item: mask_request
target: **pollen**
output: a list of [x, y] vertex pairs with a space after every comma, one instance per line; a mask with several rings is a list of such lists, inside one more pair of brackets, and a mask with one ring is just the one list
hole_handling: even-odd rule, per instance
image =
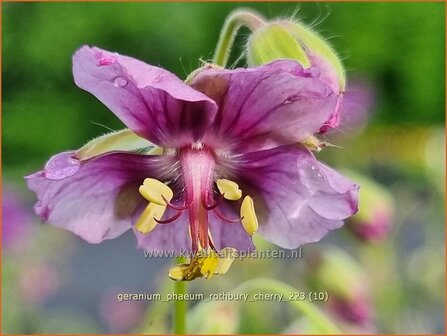
[[230, 200], [238, 200], [242, 197], [242, 192], [239, 188], [238, 184], [234, 182], [227, 179], [220, 179], [216, 181], [217, 187], [219, 191], [223, 196], [225, 199]]
[[158, 224], [156, 220], [160, 220], [164, 214], [165, 210], [166, 210], [166, 206], [158, 205], [154, 203], [149, 203], [143, 212], [138, 220], [135, 225], [135, 229], [139, 232], [145, 234], [150, 233], [156, 226]]
[[151, 178], [146, 178], [143, 183], [139, 188], [139, 192], [144, 198], [150, 202], [154, 203], [161, 206], [165, 206], [167, 201], [168, 203], [173, 197], [173, 191], [165, 184], [155, 179]]
[[219, 260], [218, 256], [215, 252], [211, 251], [206, 257], [202, 259], [202, 265], [200, 271], [203, 276], [208, 279], [210, 278], [216, 273], [219, 262]]
[[242, 224], [246, 232], [250, 235], [252, 235], [257, 231], [258, 227], [258, 222], [257, 217], [255, 212], [253, 199], [249, 196], [245, 196], [240, 209], [241, 219]]
[[169, 276], [172, 280], [179, 281], [189, 281], [203, 277], [209, 280], [212, 276], [225, 274], [229, 269], [236, 255], [236, 249], [227, 247], [218, 252], [211, 250], [206, 250], [202, 249], [196, 253], [196, 254], [191, 260], [189, 264], [181, 264], [171, 268], [169, 271]]

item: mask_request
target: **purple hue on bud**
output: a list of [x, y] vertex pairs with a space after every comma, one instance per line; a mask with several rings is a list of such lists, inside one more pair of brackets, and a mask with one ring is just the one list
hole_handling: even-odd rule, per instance
[[364, 186], [359, 195], [362, 204], [359, 208], [359, 212], [349, 219], [347, 228], [359, 238], [367, 242], [380, 241], [387, 238], [391, 230], [394, 213], [394, 200], [392, 195], [387, 189], [370, 178], [357, 173], [347, 172], [348, 176], [356, 180]]
[[345, 300], [339, 297], [330, 298], [328, 302], [328, 306], [333, 313], [345, 321], [359, 326], [364, 326], [368, 325], [371, 317], [371, 305], [370, 301], [366, 296], [359, 292], [353, 299], [349, 300]]
[[372, 304], [370, 298], [370, 293], [367, 276], [361, 267], [350, 255], [343, 251], [335, 248], [329, 248], [311, 259], [312, 274], [316, 287], [317, 291], [327, 292], [328, 296], [328, 308], [332, 313], [346, 323], [362, 327], [369, 325], [372, 319]]

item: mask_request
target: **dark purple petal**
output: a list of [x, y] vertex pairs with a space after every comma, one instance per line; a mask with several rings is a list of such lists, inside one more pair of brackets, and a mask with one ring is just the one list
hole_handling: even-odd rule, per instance
[[[137, 247], [148, 251], [166, 251], [166, 256], [172, 256], [168, 253], [172, 253], [175, 256], [186, 253], [191, 253], [191, 239], [188, 232], [189, 224], [187, 213], [183, 213], [179, 218], [172, 222], [167, 224], [158, 224], [152, 232], [145, 234], [140, 233], [134, 228], [133, 230], [137, 238]], [[147, 202], [143, 202], [133, 216], [133, 224], [137, 221], [145, 207], [147, 206]], [[162, 219], [163, 220], [169, 219], [178, 212], [168, 207]]]
[[98, 243], [106, 239], [114, 238], [131, 228], [131, 217], [137, 206], [142, 199], [138, 191], [138, 187], [146, 177], [153, 177], [158, 178], [166, 172], [172, 164], [166, 156], [156, 156], [114, 152], [98, 156], [81, 162], [75, 158], [75, 152], [65, 152], [52, 157], [43, 170], [25, 178], [29, 189], [36, 193], [38, 200], [35, 206], [36, 213], [44, 220], [55, 226], [69, 230], [91, 243]]
[[[254, 247], [251, 236], [246, 233], [241, 223], [233, 223], [225, 222], [214, 214], [210, 214], [210, 220], [209, 228], [214, 245], [218, 251], [226, 247], [231, 247], [236, 249], [239, 251], [250, 251], [254, 249]], [[236, 219], [240, 217], [240, 213], [223, 201], [218, 207], [221, 213], [225, 218], [232, 219]]]
[[78, 86], [94, 95], [122, 120], [125, 125], [137, 134], [159, 145], [167, 147], [179, 147], [193, 142], [200, 138], [205, 130], [213, 121], [216, 111], [216, 104], [203, 94], [191, 88], [170, 72], [147, 64], [136, 59], [99, 49], [84, 46], [73, 55], [73, 73], [75, 81]]
[[213, 125], [214, 130], [206, 134], [205, 143], [217, 144], [237, 147], [241, 150], [251, 145], [250, 141], [259, 141], [259, 137], [271, 139], [279, 144], [289, 144], [298, 142], [319, 131], [320, 127], [328, 120], [334, 110], [337, 103], [337, 95], [325, 84], [313, 76], [312, 72], [305, 70], [297, 63], [293, 61], [276, 61], [267, 65], [247, 69], [225, 70], [210, 69], [200, 72], [194, 79], [191, 85], [196, 89], [203, 92], [214, 100], [220, 108]]
[[342, 226], [342, 221], [357, 211], [357, 202], [358, 186], [331, 169], [317, 161], [310, 151], [300, 146], [283, 146], [278, 148], [245, 154], [239, 157], [235, 163], [240, 168], [237, 173], [240, 177], [241, 187], [243, 191], [253, 197], [255, 206], [259, 221], [259, 232], [265, 239], [285, 248], [295, 248], [303, 244], [320, 240], [329, 231]]

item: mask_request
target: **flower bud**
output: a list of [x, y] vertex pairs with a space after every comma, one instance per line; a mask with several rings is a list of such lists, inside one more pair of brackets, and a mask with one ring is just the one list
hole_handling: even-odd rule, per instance
[[247, 46], [247, 61], [250, 66], [255, 66], [271, 62], [276, 59], [292, 59], [297, 61], [304, 69], [317, 70], [319, 74], [319, 78], [329, 86], [337, 94], [345, 92], [346, 81], [344, 70], [341, 61], [332, 48], [324, 39], [307, 27], [298, 22], [288, 21], [275, 21], [266, 24], [256, 30], [250, 35]]
[[379, 241], [387, 238], [390, 230], [394, 213], [394, 201], [391, 193], [382, 186], [373, 180], [364, 176], [348, 171], [347, 175], [363, 186], [359, 193], [359, 211], [347, 220], [347, 228], [358, 237], [363, 240], [371, 242], [375, 241]]
[[332, 48], [324, 39], [307, 27], [298, 22], [282, 20], [268, 23], [254, 30], [250, 36], [247, 45], [247, 61], [250, 66], [255, 66], [271, 62], [277, 59], [291, 59], [297, 61], [303, 68], [303, 72], [310, 76], [317, 78], [326, 85], [338, 96], [338, 100], [333, 112], [325, 123], [320, 127], [320, 133], [324, 133], [331, 129], [338, 127], [340, 120], [340, 112], [342, 108], [343, 97], [346, 87], [345, 73], [341, 61]]
[[345, 322], [360, 326], [366, 326], [371, 319], [371, 306], [368, 282], [366, 275], [361, 267], [351, 256], [344, 252], [334, 248], [332, 248], [323, 252], [314, 266], [314, 278], [317, 291], [327, 292], [328, 296], [328, 307], [334, 314]]

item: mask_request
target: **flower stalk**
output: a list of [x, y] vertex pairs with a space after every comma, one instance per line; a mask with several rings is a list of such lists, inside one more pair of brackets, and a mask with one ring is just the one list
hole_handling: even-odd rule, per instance
[[[176, 281], [174, 284], [174, 290], [176, 297], [174, 308], [174, 334], [180, 335], [182, 334], [186, 334], [186, 325], [187, 305], [187, 301], [179, 298], [183, 298], [187, 292], [187, 283], [184, 281]], [[177, 264], [181, 264], [186, 262], [186, 259], [183, 257], [177, 257]]]
[[228, 16], [221, 31], [213, 59], [213, 63], [220, 66], [225, 67], [227, 63], [235, 38], [239, 29], [244, 26], [253, 31], [265, 24], [263, 18], [256, 12], [248, 10], [236, 10]]

